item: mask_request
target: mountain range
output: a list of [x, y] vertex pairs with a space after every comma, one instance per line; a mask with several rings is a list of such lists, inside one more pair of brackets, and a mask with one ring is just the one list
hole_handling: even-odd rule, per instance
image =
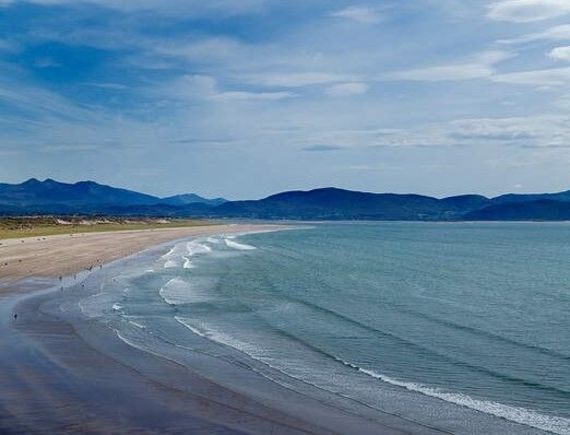
[[92, 181], [83, 181], [73, 184], [63, 183], [50, 179], [42, 181], [31, 179], [21, 184], [0, 184], [0, 215], [65, 214], [130, 216], [182, 217], [309, 220], [406, 220], [411, 221], [506, 220], [511, 221], [534, 220], [570, 220], [570, 191], [540, 194], [509, 194], [491, 198], [479, 195], [464, 195], [442, 198], [411, 194], [376, 193], [353, 191], [329, 187], [305, 191], [290, 191], [276, 194], [259, 200], [227, 201], [222, 198], [207, 199], [192, 193], [162, 198], [146, 194], [99, 184]]
[[175, 210], [179, 207], [194, 205], [214, 206], [225, 202], [223, 198], [207, 199], [195, 194], [185, 194], [162, 198], [129, 190], [99, 184], [92, 181], [83, 181], [72, 184], [59, 182], [51, 179], [42, 181], [32, 178], [20, 184], [0, 184], [0, 213], [23, 214], [51, 213], [56, 214], [76, 213], [89, 214], [101, 214], [113, 209], [127, 209], [134, 206], [148, 209], [165, 207]]

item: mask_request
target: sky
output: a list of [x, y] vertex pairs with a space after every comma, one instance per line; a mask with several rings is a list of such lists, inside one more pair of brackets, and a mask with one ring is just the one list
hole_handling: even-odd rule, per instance
[[33, 177], [73, 182], [86, 179], [163, 196], [189, 192], [232, 199], [259, 198], [279, 191], [330, 186], [378, 192], [419, 193], [442, 197], [461, 193], [550, 192], [570, 189], [570, 0], [105, 0], [0, 0], [0, 181], [14, 183]]

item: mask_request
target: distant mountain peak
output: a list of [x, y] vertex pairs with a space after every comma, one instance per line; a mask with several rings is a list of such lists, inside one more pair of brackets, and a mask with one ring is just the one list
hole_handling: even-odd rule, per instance
[[41, 184], [42, 182], [36, 178], [31, 178], [20, 184], [23, 185], [30, 185]]
[[45, 178], [43, 181], [38, 179], [34, 177], [33, 177], [29, 179], [20, 184], [21, 185], [23, 186], [28, 185], [62, 185], [67, 183], [65, 183], [59, 182], [51, 178]]
[[152, 196], [124, 189], [101, 185], [92, 181], [83, 181], [73, 184], [59, 182], [50, 178], [41, 181], [36, 178], [32, 178], [20, 184], [0, 184], [0, 205], [20, 208], [31, 211], [59, 211], [63, 213], [68, 211], [79, 212], [88, 212], [95, 209], [99, 209], [103, 206], [114, 205], [147, 205], [159, 203], [159, 198]]
[[222, 204], [228, 201], [223, 198], [205, 198], [194, 193], [184, 194], [176, 195], [164, 198], [161, 199], [161, 203], [169, 205], [182, 206], [192, 204], [204, 204], [214, 206]]

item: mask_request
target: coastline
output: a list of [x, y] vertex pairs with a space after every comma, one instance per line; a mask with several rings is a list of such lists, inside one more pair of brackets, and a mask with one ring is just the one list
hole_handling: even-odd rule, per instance
[[[4, 433], [39, 432], [78, 433], [126, 432], [157, 433], [193, 432], [206, 433], [375, 433], [386, 434], [409, 433], [441, 433], [388, 414], [379, 416], [361, 409], [356, 412], [339, 408], [332, 403], [303, 395], [260, 376], [248, 368], [239, 368], [201, 354], [194, 355], [195, 366], [187, 366], [128, 345], [108, 329], [66, 313], [55, 315], [50, 310], [75, 292], [90, 292], [98, 285], [98, 276], [109, 267], [119, 267], [130, 257], [124, 257], [74, 281], [71, 277], [63, 278], [70, 289], [59, 295], [57, 278], [11, 282], [11, 293], [2, 295], [0, 346], [3, 356], [0, 373], [0, 430]], [[276, 230], [277, 226], [248, 226], [216, 227], [212, 226], [181, 238], [201, 235]], [[213, 379], [202, 375], [196, 368], [201, 364], [219, 364], [220, 376]], [[255, 384], [255, 394], [249, 394], [226, 383], [227, 379], [237, 376], [243, 385]], [[158, 250], [160, 246], [136, 255], [140, 256]], [[74, 269], [84, 265], [86, 258], [82, 257]], [[18, 314], [17, 320], [10, 315], [14, 306]], [[169, 233], [168, 242], [180, 239]]]
[[92, 270], [112, 261], [129, 256], [157, 245], [188, 237], [220, 233], [233, 234], [255, 231], [268, 231], [287, 228], [285, 226], [266, 224], [219, 224], [221, 225], [195, 226], [176, 228], [134, 230], [90, 233], [76, 233], [39, 237], [31, 237], [16, 239], [0, 239], [0, 292], [15, 289], [14, 283], [29, 278], [49, 278], [68, 277], [87, 270]]

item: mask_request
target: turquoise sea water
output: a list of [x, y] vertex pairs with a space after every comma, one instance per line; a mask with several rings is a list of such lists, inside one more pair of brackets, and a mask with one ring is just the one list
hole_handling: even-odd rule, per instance
[[250, 365], [263, 375], [294, 389], [327, 392], [366, 408], [403, 416], [425, 425], [454, 433], [570, 433], [570, 224], [509, 223], [504, 224], [340, 223], [286, 231], [230, 237], [218, 236], [180, 242], [151, 259], [132, 264], [106, 280], [100, 291], [79, 302], [84, 315], [107, 322], [127, 344], [157, 353], [196, 351]]

